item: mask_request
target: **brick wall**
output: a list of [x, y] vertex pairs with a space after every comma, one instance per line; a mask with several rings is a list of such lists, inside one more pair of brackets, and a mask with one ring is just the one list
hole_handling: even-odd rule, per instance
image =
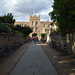
[[22, 43], [24, 43], [24, 39], [22, 35], [18, 35], [10, 34], [1, 33], [0, 36], [0, 48], [1, 48], [5, 46], [9, 46], [7, 45], [11, 46], [16, 43], [16, 42], [24, 44]]

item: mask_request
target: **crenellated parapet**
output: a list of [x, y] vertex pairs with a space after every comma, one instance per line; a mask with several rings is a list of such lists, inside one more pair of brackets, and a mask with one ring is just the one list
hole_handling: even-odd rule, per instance
[[38, 16], [34, 15], [34, 16], [29, 15], [29, 21], [30, 21], [34, 20], [32, 21], [36, 20], [40, 21], [40, 15]]

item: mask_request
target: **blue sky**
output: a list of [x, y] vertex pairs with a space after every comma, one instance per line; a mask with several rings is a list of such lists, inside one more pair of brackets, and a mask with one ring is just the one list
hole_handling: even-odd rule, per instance
[[10, 12], [11, 13], [13, 14], [15, 19], [17, 20], [15, 21], [21, 21], [19, 22], [24, 21], [29, 21], [29, 14], [31, 14], [33, 16], [35, 13], [38, 17], [39, 13], [41, 17], [41, 21], [45, 21], [50, 20], [51, 22], [50, 18], [49, 14], [48, 16], [49, 12], [51, 12], [53, 10], [51, 6], [53, 5], [53, 1], [55, 0], [0, 0], [0, 8], [1, 6], [0, 11], [0, 16], [1, 16]]

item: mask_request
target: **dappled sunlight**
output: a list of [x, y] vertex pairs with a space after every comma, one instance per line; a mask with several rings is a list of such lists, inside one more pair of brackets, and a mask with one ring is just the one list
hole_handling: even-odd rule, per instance
[[70, 73], [72, 74], [68, 74], [71, 75], [75, 75], [75, 73]]
[[75, 71], [75, 69], [70, 69], [73, 71]]
[[[49, 45], [47, 45], [46, 43], [43, 43], [43, 44], [42, 43], [40, 44], [38, 43], [37, 45], [41, 45], [43, 47], [43, 49], [45, 52], [47, 54], [50, 60], [51, 60], [54, 65], [59, 71], [62, 72], [62, 75], [75, 75], [75, 69], [74, 70], [75, 67], [73, 60], [70, 56], [66, 56], [59, 52], [58, 52], [57, 51], [49, 47]], [[61, 70], [61, 71], [60, 70]], [[63, 71], [63, 72], [62, 71]], [[61, 74], [61, 73], [60, 74]]]
[[46, 44], [36, 44], [39, 45], [48, 45]]
[[62, 63], [66, 63], [70, 61], [60, 61], [57, 63], [61, 63], [60, 64]]
[[58, 56], [53, 56], [53, 58], [58, 58]]

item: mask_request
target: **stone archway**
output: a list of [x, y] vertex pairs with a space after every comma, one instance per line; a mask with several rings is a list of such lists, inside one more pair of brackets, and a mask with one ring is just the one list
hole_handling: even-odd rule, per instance
[[33, 33], [32, 36], [33, 37], [37, 37], [37, 33]]
[[35, 39], [39, 40], [38, 37], [37, 33], [33, 33], [32, 36], [32, 38], [37, 38]]

